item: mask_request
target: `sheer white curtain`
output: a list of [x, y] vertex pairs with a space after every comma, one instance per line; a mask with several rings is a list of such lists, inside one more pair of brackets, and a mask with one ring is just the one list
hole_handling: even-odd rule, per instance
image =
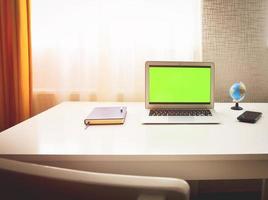
[[146, 60], [201, 60], [201, 0], [55, 0], [33, 0], [32, 5], [32, 38], [33, 60], [33, 81], [35, 110], [41, 110], [45, 107], [64, 100], [121, 101], [144, 101], [144, 64]]

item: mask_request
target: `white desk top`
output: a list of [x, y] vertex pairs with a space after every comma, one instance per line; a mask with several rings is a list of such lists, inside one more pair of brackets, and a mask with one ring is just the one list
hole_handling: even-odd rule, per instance
[[[0, 154], [40, 155], [138, 155], [159, 156], [163, 155], [176, 156], [199, 156], [200, 160], [204, 156], [240, 156], [245, 156], [250, 159], [251, 156], [259, 156], [260, 159], [268, 160], [268, 103], [241, 103], [244, 111], [234, 111], [230, 109], [232, 104], [228, 103], [217, 103], [214, 108], [221, 116], [222, 124], [216, 125], [142, 125], [141, 120], [144, 109], [144, 103], [128, 103], [72, 102], [64, 102], [1, 133], [0, 134]], [[89, 126], [86, 130], [83, 121], [86, 117], [94, 106], [111, 106], [113, 105], [122, 105], [127, 106], [128, 111], [125, 123], [122, 125], [109, 125]], [[255, 124], [250, 124], [238, 122], [235, 118], [240, 114], [246, 110], [258, 111], [263, 112], [262, 118]]]

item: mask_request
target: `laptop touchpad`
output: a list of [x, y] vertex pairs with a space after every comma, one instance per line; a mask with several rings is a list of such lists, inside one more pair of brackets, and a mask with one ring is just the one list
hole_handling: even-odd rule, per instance
[[195, 120], [195, 117], [193, 116], [168, 116], [168, 122], [172, 123], [176, 122], [180, 123], [187, 122], [191, 122]]

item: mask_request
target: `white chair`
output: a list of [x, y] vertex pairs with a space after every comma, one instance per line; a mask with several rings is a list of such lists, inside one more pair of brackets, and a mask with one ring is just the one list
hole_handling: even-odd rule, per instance
[[100, 200], [105, 199], [140, 200], [189, 200], [189, 187], [188, 183], [181, 179], [157, 177], [141, 176], [123, 175], [103, 173], [99, 173], [61, 168], [17, 161], [0, 158], [0, 195], [1, 199], [76, 199], [96, 199]]

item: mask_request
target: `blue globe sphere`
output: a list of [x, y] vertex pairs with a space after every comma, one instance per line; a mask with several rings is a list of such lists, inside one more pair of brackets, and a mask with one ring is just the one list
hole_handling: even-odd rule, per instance
[[233, 102], [238, 102], [242, 101], [245, 97], [246, 91], [246, 86], [241, 82], [237, 82], [233, 84], [230, 88], [229, 93], [230, 95], [233, 100]]

